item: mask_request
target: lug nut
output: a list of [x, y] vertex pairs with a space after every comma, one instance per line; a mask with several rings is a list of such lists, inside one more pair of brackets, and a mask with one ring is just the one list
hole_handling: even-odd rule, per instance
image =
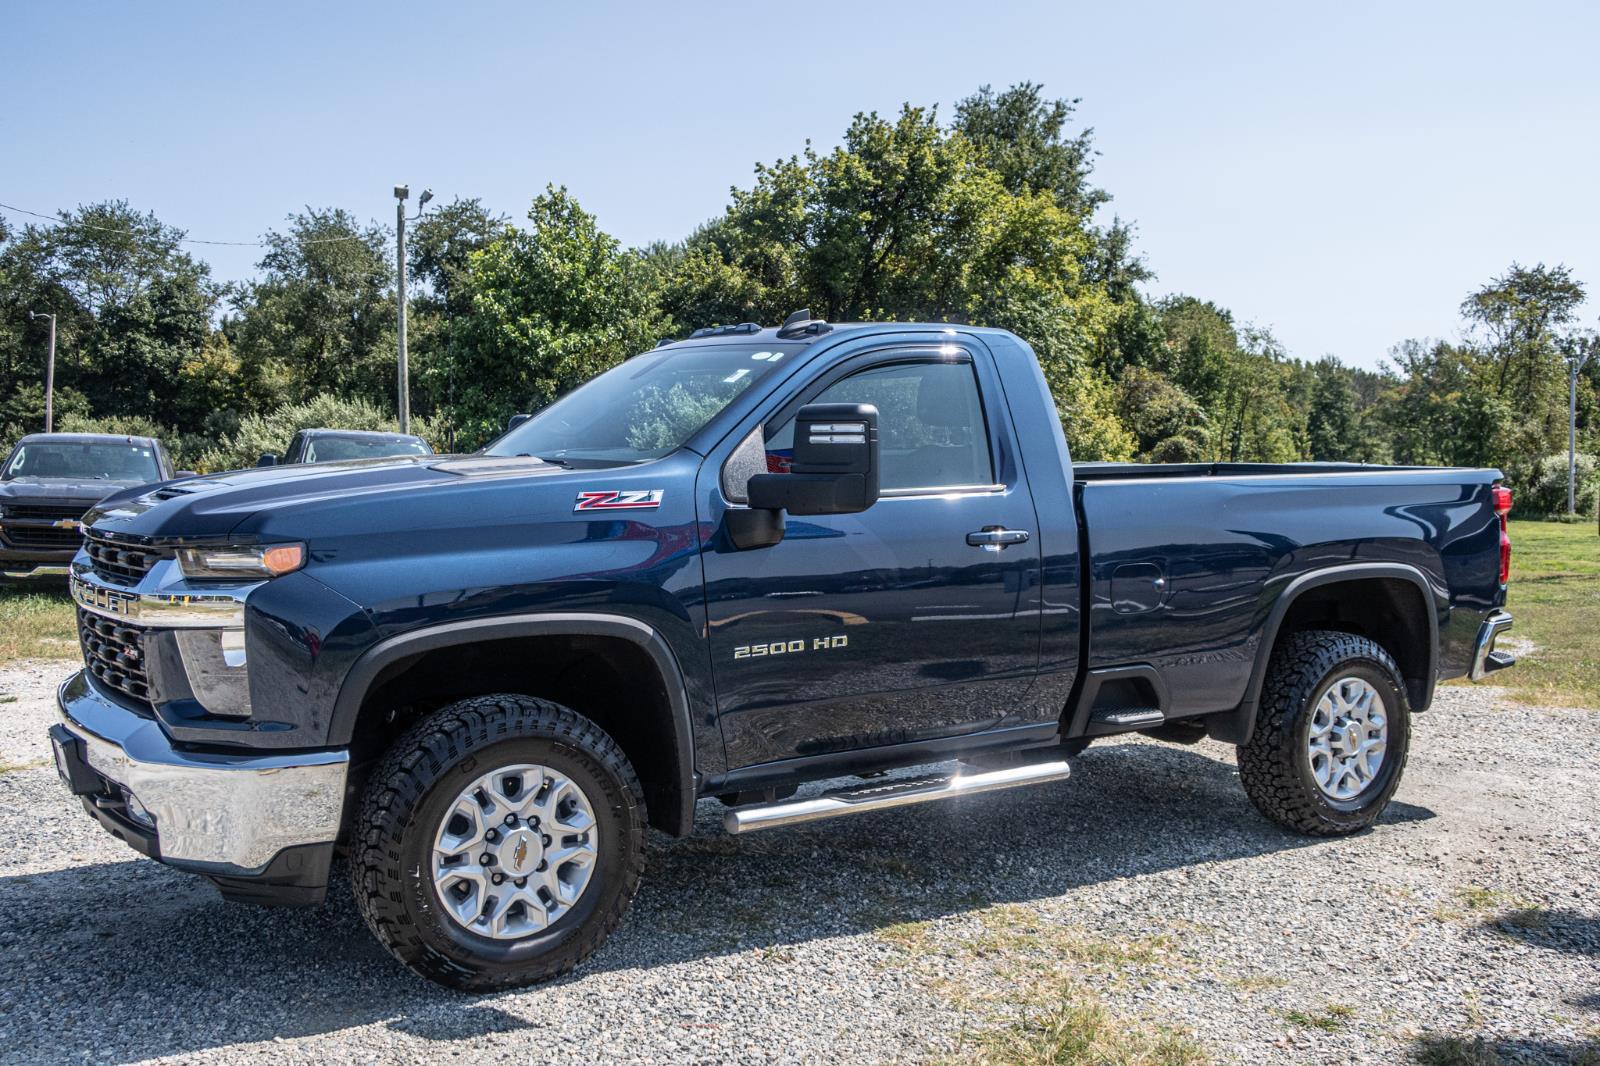
[[527, 881], [526, 877], [516, 878], [514, 883], [516, 887], [521, 888], [526, 886]]
[[536, 872], [543, 872], [547, 870], [548, 866], [548, 862], [542, 859], [536, 868]]
[[513, 813], [506, 816], [504, 820], [505, 825], [510, 826], [515, 826], [517, 822], [517, 816]]
[[481, 865], [487, 866], [492, 864], [494, 861], [494, 856], [486, 852], [481, 855], [479, 860]]
[[486, 832], [485, 837], [488, 841], [492, 842], [498, 840], [498, 832], [494, 829], [490, 829]]
[[552, 842], [552, 838], [548, 835], [542, 835], [542, 843], [544, 847], [549, 847]]
[[492, 876], [492, 884], [499, 885], [503, 883], [505, 879], [504, 875], [497, 873]]

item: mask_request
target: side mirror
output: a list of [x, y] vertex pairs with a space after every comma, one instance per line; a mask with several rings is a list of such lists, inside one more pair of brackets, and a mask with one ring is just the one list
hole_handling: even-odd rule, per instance
[[520, 413], [512, 416], [508, 421], [506, 428], [506, 432], [510, 432], [530, 419], [532, 415], [528, 413]]
[[879, 498], [879, 447], [877, 407], [866, 404], [814, 404], [803, 407], [795, 417], [793, 461], [790, 474], [757, 474], [748, 481], [749, 507], [754, 510], [782, 510], [794, 515], [857, 514], [871, 507]]
[[264, 453], [260, 455], [256, 464], [257, 467], [269, 467], [278, 465], [280, 459], [277, 455], [269, 453]]

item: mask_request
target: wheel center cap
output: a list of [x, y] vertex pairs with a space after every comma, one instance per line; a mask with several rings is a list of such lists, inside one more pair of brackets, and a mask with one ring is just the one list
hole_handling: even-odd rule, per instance
[[519, 829], [505, 836], [499, 850], [498, 858], [500, 866], [510, 875], [520, 877], [532, 871], [542, 859], [543, 848], [540, 836], [527, 829]]

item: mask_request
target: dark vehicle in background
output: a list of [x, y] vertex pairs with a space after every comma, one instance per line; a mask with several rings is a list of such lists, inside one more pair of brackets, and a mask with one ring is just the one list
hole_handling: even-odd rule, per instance
[[[1237, 746], [1240, 782], [1261, 813], [1296, 833], [1345, 836], [1373, 825], [1399, 787], [1414, 715], [1428, 708], [1438, 681], [1503, 669], [1510, 493], [1495, 470], [1325, 464], [1073, 464], [1048, 384], [1028, 345], [1008, 332], [944, 324], [826, 324], [799, 312], [777, 330], [750, 324], [704, 331], [631, 358], [543, 409], [478, 454], [236, 472], [117, 495], [98, 504], [72, 576], [86, 668], [63, 683], [52, 737], [61, 775], [92, 817], [142, 853], [212, 879], [229, 899], [309, 905], [323, 900], [336, 852], [347, 857], [356, 903], [379, 941], [421, 975], [480, 991], [548, 979], [577, 965], [620, 923], [641, 883], [646, 828], [689, 834], [698, 799], [719, 798], [734, 834], [1065, 778], [1069, 759], [1098, 737], [1135, 733], [1182, 745], [1208, 737]], [[798, 785], [854, 775], [871, 780], [796, 798]], [[964, 831], [1004, 839], [1009, 827], [968, 815]], [[819, 842], [812, 862], [855, 861]], [[914, 776], [877, 779], [887, 769], [935, 766]]]
[[434, 449], [420, 437], [396, 433], [315, 428], [299, 430], [293, 437], [285, 454], [281, 457], [265, 452], [259, 459], [257, 466], [308, 464], [401, 456], [432, 455]]
[[131, 487], [169, 480], [178, 475], [161, 443], [151, 438], [97, 434], [30, 434], [16, 443], [0, 471], [0, 578], [8, 582], [67, 577], [70, 562], [81, 546], [80, 522], [85, 512], [103, 497]]

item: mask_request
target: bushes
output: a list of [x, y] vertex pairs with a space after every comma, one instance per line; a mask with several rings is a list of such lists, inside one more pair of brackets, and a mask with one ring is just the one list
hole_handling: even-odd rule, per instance
[[[1515, 510], [1519, 517], [1540, 517], [1565, 514], [1567, 510], [1568, 466], [1568, 453], [1562, 452], [1540, 457], [1524, 468], [1507, 468], [1508, 483], [1512, 489]], [[1593, 514], [1600, 489], [1600, 462], [1594, 454], [1579, 452], [1576, 457], [1577, 512], [1581, 515]]]
[[[199, 459], [197, 469], [209, 473], [254, 466], [262, 453], [282, 454], [296, 431], [307, 428], [327, 428], [398, 432], [397, 419], [362, 399], [343, 399], [323, 393], [303, 403], [285, 404], [263, 415], [248, 416], [241, 421], [237, 432], [205, 452]], [[413, 419], [412, 431], [439, 449], [436, 428], [420, 419]]]

